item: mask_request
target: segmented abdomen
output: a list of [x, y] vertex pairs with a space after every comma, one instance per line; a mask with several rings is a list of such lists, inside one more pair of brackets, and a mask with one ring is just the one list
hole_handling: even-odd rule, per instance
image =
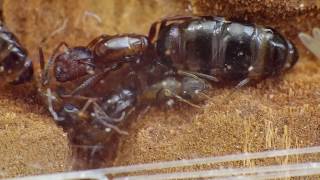
[[[289, 63], [290, 68], [296, 61], [296, 59], [292, 60], [293, 56], [297, 54], [295, 49], [291, 43], [283, 38], [279, 33], [269, 28], [262, 27], [253, 25], [227, 21], [217, 18], [207, 19], [209, 18], [198, 18], [193, 20], [184, 22], [173, 22], [164, 28], [159, 30], [159, 36], [156, 45], [157, 51], [160, 56], [163, 63], [173, 66], [176, 68], [195, 72], [199, 72], [217, 77], [220, 80], [225, 82], [242, 80], [248, 77], [252, 79], [260, 79], [273, 74], [279, 73], [285, 69], [285, 64]], [[290, 52], [295, 54], [290, 56]]]

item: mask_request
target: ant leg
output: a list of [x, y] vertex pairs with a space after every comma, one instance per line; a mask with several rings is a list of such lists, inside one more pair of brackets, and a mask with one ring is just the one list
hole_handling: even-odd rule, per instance
[[236, 85], [236, 87], [234, 88], [239, 89], [244, 86], [248, 84], [250, 82], [250, 78], [246, 78], [242, 80]]
[[[94, 106], [94, 114], [96, 118], [100, 123], [108, 128], [112, 129], [119, 133], [120, 134], [128, 135], [128, 132], [124, 131], [120, 129], [116, 126], [109, 123], [107, 122], [115, 122], [120, 120], [115, 120], [115, 119], [108, 116], [97, 103], [94, 102], [93, 104]], [[123, 120], [125, 116], [125, 115], [124, 111], [122, 115], [119, 119]]]
[[180, 101], [185, 103], [193, 107], [201, 109], [202, 108], [198, 105], [194, 104], [191, 102], [187, 100], [175, 93], [168, 89], [163, 89], [164, 93], [165, 96], [168, 97], [173, 97]]
[[79, 96], [65, 95], [59, 95], [63, 98], [70, 98], [82, 100], [86, 100], [86, 101], [85, 105], [81, 108], [81, 110], [77, 112], [79, 117], [83, 117], [85, 116], [85, 112], [90, 106], [92, 104], [97, 101], [97, 98], [92, 98], [83, 96]]
[[88, 109], [91, 104], [93, 104], [95, 108], [97, 108], [99, 111], [101, 115], [102, 113], [104, 117], [108, 117], [105, 119], [109, 119], [113, 122], [121, 122], [124, 118], [125, 116], [125, 112], [123, 112], [120, 118], [112, 118], [104, 112], [102, 108], [96, 103], [97, 99], [98, 98], [92, 98], [80, 96], [73, 96], [76, 98], [83, 99], [87, 99], [87, 101], [80, 111], [79, 112], [79, 116], [83, 116], [84, 115], [86, 110]]
[[41, 47], [40, 46], [38, 50], [39, 54], [39, 61], [41, 73], [42, 75], [44, 73], [45, 67], [44, 55], [43, 51]]
[[228, 97], [232, 96], [234, 93], [242, 87], [248, 84], [249, 83], [251, 79], [250, 78], [246, 78], [242, 80], [241, 80], [229, 94]]
[[103, 78], [106, 74], [115, 69], [118, 68], [118, 65], [114, 65], [116, 66], [113, 66], [109, 68], [105, 68], [101, 73], [93, 75], [83, 82], [75, 89], [69, 94], [71, 95], [75, 95], [91, 85], [93, 85]]
[[205, 93], [201, 92], [197, 92], [197, 94], [199, 94], [207, 99], [211, 99], [211, 97]]
[[235, 86], [235, 88], [231, 90], [231, 93], [230, 91], [225, 99], [224, 97], [223, 103], [225, 102], [233, 96], [235, 92], [241, 88], [242, 87], [246, 85], [250, 82], [251, 79], [250, 78], [246, 78], [242, 80]]
[[53, 100], [56, 100], [56, 97], [52, 95], [51, 91], [48, 87], [47, 91], [47, 95], [46, 93], [48, 104], [48, 109], [52, 116], [53, 116], [54, 120], [59, 121], [63, 121], [64, 119], [63, 117], [59, 117], [57, 113], [54, 109], [53, 104]]
[[176, 72], [180, 75], [191, 77], [195, 79], [200, 81], [204, 81], [203, 79], [209, 80], [215, 82], [219, 82], [219, 81], [216, 77], [201, 73], [196, 72], [192, 72], [179, 70]]
[[45, 64], [44, 55], [43, 51], [41, 47], [39, 47], [39, 56], [40, 72], [40, 83], [42, 86], [46, 84], [48, 80], [46, 79], [45, 78]]
[[48, 39], [53, 37], [57, 34], [63, 31], [66, 27], [69, 20], [67, 17], [65, 20], [63, 20], [61, 27], [59, 27], [53, 31], [47, 36], [43, 38], [40, 42], [41, 45], [43, 45]]
[[[208, 86], [206, 87], [211, 88], [210, 84], [206, 83], [203, 79], [206, 79], [211, 81], [218, 82], [218, 79], [212, 76], [200, 73], [194, 72], [190, 72], [178, 70], [178, 74], [184, 76], [190, 77], [203, 83], [203, 86]], [[198, 94], [199, 94], [206, 98], [206, 99], [210, 99], [210, 97], [206, 94], [200, 91], [196, 91], [193, 93]]]
[[84, 117], [85, 116], [85, 112], [94, 101], [96, 101], [96, 99], [92, 98], [88, 98], [88, 99], [85, 104], [78, 113], [79, 118], [80, 117]]
[[94, 103], [94, 104], [96, 108], [99, 112], [100, 113], [105, 117], [107, 118], [105, 119], [110, 121], [111, 119], [111, 122], [120, 122], [125, 118], [126, 114], [124, 111], [119, 118], [112, 118], [104, 112], [102, 108], [95, 102]]
[[82, 96], [63, 95], [62, 97], [67, 98], [74, 98], [78, 99], [87, 100], [87, 101], [80, 111], [78, 113], [79, 116], [84, 116], [85, 113], [84, 112], [91, 106], [89, 105], [93, 105], [94, 113], [95, 118], [96, 116], [96, 120], [103, 125], [116, 131], [120, 134], [125, 134], [127, 135], [128, 133], [119, 129], [118, 127], [107, 122], [116, 122], [114, 123], [120, 122], [125, 118], [126, 114], [127, 113], [123, 112], [120, 118], [113, 118], [106, 114], [97, 102], [97, 98], [93, 98]]
[[99, 81], [103, 76], [100, 75], [102, 74], [98, 74], [94, 75], [89, 78], [83, 82], [69, 94], [72, 95], [70, 96], [78, 94], [79, 93], [83, 90], [90, 86], [91, 85], [93, 85]]
[[219, 79], [213, 76], [201, 73], [197, 72], [190, 72], [193, 74], [201, 78], [206, 79], [213, 82], [219, 82]]
[[204, 82], [204, 80], [200, 78], [196, 75], [191, 72], [191, 73], [186, 71], [178, 70], [177, 73], [179, 75], [190, 77], [197, 80]]

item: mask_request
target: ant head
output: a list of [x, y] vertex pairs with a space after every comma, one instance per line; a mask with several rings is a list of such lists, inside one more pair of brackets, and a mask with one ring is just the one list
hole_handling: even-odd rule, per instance
[[88, 74], [94, 73], [94, 69], [93, 58], [92, 54], [90, 50], [84, 47], [74, 47], [76, 48], [72, 48], [68, 49], [64, 52], [57, 55], [54, 59], [54, 64], [53, 66], [54, 76], [58, 82], [65, 82], [74, 80]]

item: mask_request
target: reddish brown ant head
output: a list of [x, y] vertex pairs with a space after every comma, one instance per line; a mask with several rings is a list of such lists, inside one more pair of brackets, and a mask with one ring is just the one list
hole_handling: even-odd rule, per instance
[[105, 60], [112, 61], [117, 61], [121, 60], [126, 61], [135, 60], [142, 55], [143, 55], [146, 50], [149, 46], [149, 42], [147, 37], [140, 35], [119, 35], [115, 36], [112, 36], [100, 37], [99, 41], [95, 44], [94, 50], [95, 56], [100, 57], [101, 57]]
[[91, 52], [88, 48], [82, 47], [74, 47], [76, 48], [71, 48], [55, 57], [54, 63], [54, 75], [57, 81], [61, 82], [65, 82], [74, 80], [88, 74], [94, 73], [94, 66], [92, 62], [93, 60], [93, 56]]

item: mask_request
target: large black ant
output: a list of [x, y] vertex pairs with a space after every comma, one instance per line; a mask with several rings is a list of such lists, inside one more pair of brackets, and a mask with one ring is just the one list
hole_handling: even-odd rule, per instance
[[[47, 102], [49, 109], [55, 120], [64, 120], [66, 119], [74, 121], [89, 119], [95, 124], [99, 124], [105, 127], [111, 128], [121, 133], [126, 133], [118, 128], [114, 124], [121, 122], [129, 115], [132, 110], [138, 108], [139, 105], [147, 105], [152, 102], [156, 103], [174, 98], [187, 103], [193, 106], [198, 106], [190, 102], [186, 98], [191, 98], [195, 100], [195, 97], [208, 87], [204, 80], [188, 73], [183, 74], [182, 72], [175, 73], [172, 68], [162, 65], [152, 54], [146, 55], [147, 52], [139, 54], [137, 49], [133, 50], [129, 48], [119, 50], [127, 54], [120, 53], [115, 55], [111, 53], [110, 63], [108, 58], [104, 59], [95, 52], [103, 41], [99, 41], [96, 45], [84, 47], [78, 47], [70, 48], [65, 44], [58, 46], [57, 50], [63, 46], [67, 47], [63, 53], [55, 53], [50, 59], [46, 67], [44, 65], [42, 51], [40, 50], [41, 67], [43, 68], [41, 87], [42, 94]], [[129, 35], [114, 36], [114, 38], [122, 42], [129, 39]], [[140, 44], [135, 47], [143, 48]], [[117, 62], [115, 56], [120, 57]], [[151, 59], [145, 60], [148, 56]], [[123, 44], [119, 45], [124, 48]], [[150, 53], [153, 53], [150, 48]]]
[[[67, 43], [62, 43], [57, 47], [45, 67], [42, 53], [40, 49], [40, 60], [43, 71], [41, 81], [41, 91], [55, 120], [66, 120], [66, 116], [74, 121], [87, 120], [122, 133], [126, 133], [117, 128], [116, 124], [123, 121], [133, 109], [137, 108], [139, 104], [157, 103], [163, 100], [171, 103], [173, 98], [191, 105], [198, 107], [194, 102], [202, 96], [208, 87], [207, 81], [212, 81], [211, 85], [219, 84], [236, 83], [238, 88], [252, 82], [258, 82], [267, 77], [281, 74], [291, 68], [298, 61], [298, 53], [293, 44], [276, 31], [270, 28], [248, 24], [227, 21], [221, 18], [212, 17], [185, 16], [168, 18], [156, 22], [152, 25], [148, 36], [133, 34], [113, 35], [115, 36], [103, 35], [98, 37], [84, 47], [68, 47]], [[61, 52], [62, 47], [66, 49]]]
[[33, 72], [32, 61], [28, 58], [27, 53], [27, 52], [22, 46], [14, 34], [9, 31], [1, 21], [0, 24], [0, 72], [2, 76], [3, 77], [4, 77], [6, 82], [12, 84], [20, 84], [31, 80], [33, 76]]
[[[90, 42], [87, 46], [69, 47], [64, 41], [55, 49], [47, 64], [44, 64], [43, 50], [39, 49], [41, 73], [39, 91], [50, 112], [55, 120], [85, 132], [79, 132], [94, 138], [87, 137], [87, 144], [92, 145], [102, 142], [96, 136], [99, 132], [113, 130], [121, 134], [128, 134], [119, 127], [136, 109], [144, 108], [151, 103], [162, 104], [166, 102], [169, 106], [176, 100], [186, 103], [194, 107], [199, 107], [196, 102], [202, 100], [206, 96], [205, 91], [211, 86], [235, 83], [237, 87], [241, 87], [251, 82], [258, 82], [265, 78], [281, 74], [294, 66], [298, 59], [298, 53], [293, 44], [276, 31], [270, 28], [249, 24], [227, 21], [221, 18], [205, 16], [183, 16], [167, 18], [156, 22], [151, 26], [148, 36], [134, 34], [112, 35], [102, 35]], [[27, 52], [21, 45], [16, 37], [1, 22], [0, 27], [0, 72], [9, 84], [20, 84], [31, 80], [33, 76], [32, 61], [27, 57]]]

